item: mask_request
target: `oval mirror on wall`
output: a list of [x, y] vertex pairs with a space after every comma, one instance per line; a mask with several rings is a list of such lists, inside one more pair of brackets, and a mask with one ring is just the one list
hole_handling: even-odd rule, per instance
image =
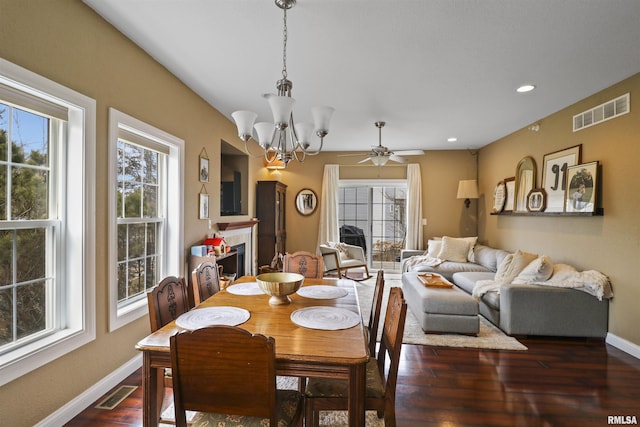
[[317, 207], [317, 198], [316, 194], [313, 190], [309, 189], [301, 189], [297, 194], [295, 200], [295, 206], [297, 211], [302, 215], [306, 216], [310, 215], [314, 213]]

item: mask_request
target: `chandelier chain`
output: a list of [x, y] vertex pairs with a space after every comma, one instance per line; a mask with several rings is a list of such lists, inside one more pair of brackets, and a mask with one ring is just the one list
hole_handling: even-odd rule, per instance
[[285, 80], [287, 77], [286, 54], [287, 46], [288, 33], [287, 28], [287, 10], [285, 7], [284, 11], [283, 26], [283, 64], [282, 75]]

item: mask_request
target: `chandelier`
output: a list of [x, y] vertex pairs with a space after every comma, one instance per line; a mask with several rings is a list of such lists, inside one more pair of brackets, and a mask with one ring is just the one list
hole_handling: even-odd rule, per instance
[[[335, 108], [327, 106], [314, 107], [311, 111], [314, 123], [295, 123], [293, 117], [293, 107], [295, 100], [291, 95], [293, 83], [287, 77], [286, 55], [287, 43], [287, 10], [295, 5], [296, 0], [275, 0], [275, 4], [284, 11], [283, 30], [283, 59], [282, 78], [276, 82], [277, 94], [268, 94], [262, 95], [267, 101], [271, 110], [274, 123], [264, 122], [255, 123], [258, 115], [251, 111], [242, 110], [233, 112], [232, 116], [238, 129], [238, 135], [245, 144], [245, 151], [250, 154], [247, 142], [253, 137], [263, 150], [266, 162], [270, 163], [279, 161], [286, 167], [291, 160], [304, 161], [306, 155], [316, 155], [321, 151], [324, 138], [329, 133], [329, 123]], [[311, 139], [314, 132], [320, 139], [319, 147], [315, 150], [311, 148]], [[254, 128], [257, 136], [257, 141], [253, 134]]]

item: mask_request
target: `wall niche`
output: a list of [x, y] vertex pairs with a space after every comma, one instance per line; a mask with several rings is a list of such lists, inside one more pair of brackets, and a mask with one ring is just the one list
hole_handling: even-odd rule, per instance
[[248, 156], [244, 153], [225, 141], [221, 141], [220, 176], [220, 216], [248, 215], [248, 209], [247, 202], [248, 194]]

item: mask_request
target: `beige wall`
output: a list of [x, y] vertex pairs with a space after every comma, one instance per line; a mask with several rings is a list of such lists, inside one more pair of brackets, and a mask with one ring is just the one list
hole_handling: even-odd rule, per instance
[[[640, 292], [629, 267], [638, 259], [638, 198], [628, 196], [627, 185], [638, 183], [630, 171], [639, 157], [637, 139], [640, 134], [638, 112], [575, 134], [570, 132], [569, 119], [571, 115], [630, 90], [633, 98], [638, 97], [640, 78], [635, 78], [541, 122], [541, 131], [535, 134], [523, 130], [483, 149], [480, 154], [480, 179], [482, 198], [473, 202], [469, 211], [455, 198], [458, 180], [476, 177], [476, 158], [466, 151], [431, 152], [411, 159], [422, 166], [424, 217], [428, 219], [424, 236], [475, 234], [476, 205], [480, 207], [480, 239], [494, 245], [547, 253], [557, 260], [567, 260], [582, 268], [596, 268], [611, 276], [616, 294], [611, 313], [611, 331], [639, 345], [640, 334], [635, 327], [640, 321], [634, 306]], [[58, 409], [136, 355], [135, 343], [149, 332], [148, 320], [143, 318], [112, 333], [108, 333], [107, 246], [107, 136], [108, 108], [113, 107], [185, 140], [186, 146], [185, 207], [185, 248], [201, 240], [207, 231], [207, 220], [197, 220], [198, 156], [204, 146], [210, 158], [211, 180], [206, 186], [212, 196], [210, 208], [212, 215], [219, 211], [218, 188], [220, 141], [224, 140], [240, 148], [233, 125], [143, 52], [78, 0], [50, 0], [30, 1], [0, 0], [0, 53], [1, 57], [97, 100], [97, 162], [96, 217], [97, 236], [96, 295], [97, 339], [90, 344], [0, 388], [0, 411], [4, 425], [19, 426], [32, 425]], [[516, 164], [524, 155], [533, 155], [540, 164], [543, 154], [579, 143], [583, 144], [583, 160], [600, 160], [604, 167], [605, 216], [593, 218], [525, 218], [489, 216], [490, 197], [497, 181], [513, 174]], [[294, 210], [293, 199], [301, 188], [311, 188], [320, 196], [324, 163], [354, 164], [354, 158], [338, 158], [335, 153], [323, 153], [278, 173], [267, 172], [259, 159], [251, 159], [249, 174], [248, 216], [232, 219], [242, 220], [254, 215], [254, 184], [256, 180], [277, 179], [288, 185], [288, 250], [316, 250], [318, 214], [303, 218]], [[341, 168], [342, 178], [404, 178], [405, 168], [396, 166], [383, 168], [346, 166]], [[24, 402], [30, 402], [29, 411], [24, 411]]]
[[[615, 296], [610, 307], [609, 332], [640, 346], [640, 311], [637, 306], [640, 299], [640, 286], [637, 279], [637, 264], [640, 257], [640, 233], [638, 218], [640, 210], [640, 199], [635, 188], [640, 182], [635, 174], [640, 156], [640, 108], [633, 103], [640, 99], [640, 73], [626, 80], [539, 121], [540, 131], [534, 132], [524, 129], [491, 144], [480, 151], [480, 191], [482, 195], [480, 213], [481, 222], [480, 234], [492, 245], [513, 250], [520, 249], [550, 256], [554, 261], [571, 264], [582, 270], [595, 269], [607, 274], [612, 282]], [[544, 154], [553, 152], [582, 143], [582, 162], [599, 161], [602, 166], [602, 204], [605, 216], [587, 217], [517, 217], [488, 215], [491, 209], [493, 190], [498, 181], [515, 175], [515, 167], [522, 157], [533, 156], [537, 163], [538, 176], [537, 185], [541, 185], [541, 172]], [[631, 92], [631, 113], [576, 132], [572, 132], [572, 116], [622, 95]]]
[[204, 146], [211, 160], [212, 181], [206, 187], [212, 196], [211, 212], [220, 212], [218, 199], [220, 139], [237, 144], [235, 126], [191, 91], [166, 70], [107, 23], [79, 0], [52, 0], [28, 1], [0, 0], [0, 57], [95, 99], [97, 103], [96, 226], [97, 230], [96, 297], [97, 337], [95, 341], [55, 361], [0, 388], [0, 410], [3, 425], [30, 426], [52, 413], [138, 354], [134, 347], [137, 341], [149, 333], [148, 319], [144, 317], [112, 333], [108, 333], [107, 247], [107, 138], [108, 108], [113, 107], [185, 140], [186, 144], [185, 201], [185, 249], [207, 233], [207, 221], [197, 219], [197, 196], [201, 186], [198, 180], [198, 156]]
[[[286, 208], [287, 236], [286, 248], [288, 252], [303, 250], [315, 252], [317, 248], [317, 232], [319, 221], [319, 208], [311, 216], [302, 216], [295, 210], [294, 199], [297, 193], [304, 188], [309, 188], [316, 192], [321, 202], [322, 182], [325, 164], [340, 164], [340, 179], [406, 179], [406, 166], [390, 162], [385, 167], [365, 166], [355, 166], [360, 157], [339, 157], [336, 152], [324, 152], [316, 156], [308, 156], [303, 163], [291, 162], [285, 170], [271, 172], [262, 167], [261, 160], [255, 162], [256, 180], [278, 180], [287, 185], [287, 204]], [[445, 235], [460, 236], [476, 235], [476, 209], [477, 201], [473, 201], [469, 209], [465, 208], [462, 200], [456, 200], [457, 187], [459, 179], [474, 179], [476, 175], [476, 157], [466, 151], [430, 151], [422, 156], [411, 156], [409, 161], [420, 164], [422, 178], [423, 200], [423, 217], [428, 219], [428, 225], [424, 228], [425, 242], [428, 237]], [[331, 134], [327, 138], [340, 138]]]

